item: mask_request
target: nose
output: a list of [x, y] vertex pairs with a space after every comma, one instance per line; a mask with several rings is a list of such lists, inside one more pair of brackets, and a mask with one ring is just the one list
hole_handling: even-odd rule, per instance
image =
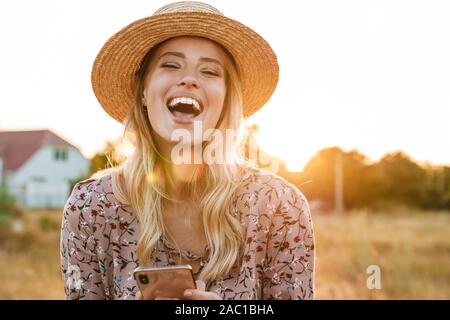
[[193, 76], [188, 74], [184, 74], [178, 82], [178, 86], [183, 86], [190, 87], [199, 88], [198, 80]]

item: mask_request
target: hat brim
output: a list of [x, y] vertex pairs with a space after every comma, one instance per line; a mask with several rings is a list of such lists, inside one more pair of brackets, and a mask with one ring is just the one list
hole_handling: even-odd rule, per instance
[[92, 70], [91, 79], [94, 92], [101, 105], [110, 116], [120, 122], [124, 120], [129, 110], [135, 102], [134, 92], [135, 76], [146, 53], [153, 47], [164, 40], [178, 36], [198, 36], [208, 38], [222, 45], [235, 59], [240, 77], [243, 97], [244, 116], [248, 117], [255, 112], [268, 101], [276, 87], [279, 75], [279, 69], [276, 56], [269, 44], [258, 34], [251, 29], [237, 21], [224, 16], [212, 13], [192, 12], [179, 12], [155, 15], [138, 20], [130, 24], [112, 36], [104, 45], [95, 59]]

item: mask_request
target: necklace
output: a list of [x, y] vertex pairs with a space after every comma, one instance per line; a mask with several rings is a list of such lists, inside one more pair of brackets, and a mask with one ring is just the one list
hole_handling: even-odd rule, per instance
[[161, 236], [163, 244], [168, 251], [168, 259], [170, 264], [175, 264], [173, 257], [172, 259], [172, 254], [180, 254], [180, 259], [179, 263], [181, 263], [181, 257], [182, 257], [189, 261], [199, 261], [200, 266], [195, 272], [193, 269], [193, 274], [196, 275], [200, 273], [206, 263], [208, 262], [210, 249], [208, 245], [206, 246], [202, 255], [199, 255], [191, 251], [180, 248], [178, 250], [165, 236]]

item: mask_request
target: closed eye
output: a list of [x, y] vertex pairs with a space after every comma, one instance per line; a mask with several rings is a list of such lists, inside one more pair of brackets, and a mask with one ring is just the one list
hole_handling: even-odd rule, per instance
[[213, 76], [217, 76], [219, 75], [215, 72], [206, 70], [207, 71], [203, 71], [204, 74], [213, 75]]
[[168, 63], [162, 65], [162, 67], [165, 67], [175, 69], [179, 69], [179, 66], [175, 64], [166, 64]]
[[[164, 68], [174, 69], [178, 69], [181, 67], [177, 64], [170, 63], [166, 63], [161, 66]], [[202, 72], [207, 75], [214, 76], [218, 76], [220, 75], [216, 72], [208, 70], [203, 70]]]

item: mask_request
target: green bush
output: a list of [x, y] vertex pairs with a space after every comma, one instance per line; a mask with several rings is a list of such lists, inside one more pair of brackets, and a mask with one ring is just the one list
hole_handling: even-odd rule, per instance
[[2, 224], [9, 220], [9, 218], [14, 212], [15, 203], [15, 199], [10, 195], [7, 193], [6, 188], [2, 187], [0, 187], [0, 224]]
[[39, 225], [41, 230], [45, 232], [50, 231], [58, 230], [60, 227], [60, 225], [47, 216], [42, 216], [39, 220]]
[[1, 185], [0, 188], [0, 225], [4, 225], [8, 223], [13, 217], [19, 217], [22, 215], [22, 211], [17, 205], [16, 199], [10, 194], [9, 194], [5, 185]]

